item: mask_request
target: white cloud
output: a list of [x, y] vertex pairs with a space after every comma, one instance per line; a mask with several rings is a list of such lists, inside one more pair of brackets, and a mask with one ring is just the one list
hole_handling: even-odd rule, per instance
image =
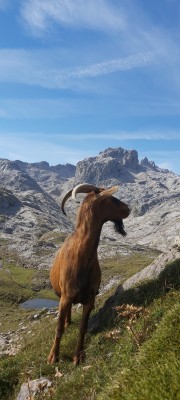
[[123, 29], [125, 25], [125, 17], [122, 9], [113, 7], [111, 3], [106, 0], [55, 0], [25, 0], [22, 4], [22, 17], [32, 30], [35, 34], [36, 33], [46, 30], [49, 26], [51, 22], [56, 22], [63, 26], [72, 27], [88, 28], [105, 31], [109, 30]]
[[153, 53], [149, 52], [136, 54], [125, 57], [108, 60], [99, 63], [95, 63], [85, 66], [62, 68], [52, 68], [48, 61], [51, 56], [49, 52], [45, 54], [44, 52], [28, 51], [20, 49], [18, 50], [8, 50], [0, 49], [0, 80], [4, 82], [11, 82], [22, 83], [30, 85], [36, 85], [49, 88], [65, 88], [73, 85], [77, 85], [77, 80], [81, 80], [87, 78], [92, 78], [116, 72], [124, 71], [136, 68], [141, 68], [149, 65], [153, 62], [155, 57]]
[[66, 74], [67, 79], [68, 78], [76, 78], [93, 77], [110, 73], [114, 72], [121, 71], [129, 70], [134, 68], [143, 67], [147, 65], [152, 63], [154, 59], [154, 54], [150, 52], [147, 52], [143, 54], [142, 53], [122, 58], [119, 58], [108, 61], [105, 61], [101, 63], [98, 63], [82, 68], [81, 67], [77, 68], [73, 71]]

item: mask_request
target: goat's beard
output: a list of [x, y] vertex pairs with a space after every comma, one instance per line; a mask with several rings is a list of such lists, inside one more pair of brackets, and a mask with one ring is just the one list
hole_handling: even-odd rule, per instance
[[116, 221], [114, 221], [114, 225], [115, 231], [123, 236], [126, 236], [126, 233], [124, 229], [124, 225], [122, 219]]

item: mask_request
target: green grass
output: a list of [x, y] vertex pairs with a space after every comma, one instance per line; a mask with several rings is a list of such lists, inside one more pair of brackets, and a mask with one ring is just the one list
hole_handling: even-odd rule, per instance
[[115, 277], [120, 277], [121, 284], [123, 282], [131, 276], [138, 272], [148, 265], [157, 257], [157, 253], [156, 253], [152, 251], [144, 250], [143, 252], [135, 251], [134, 251], [128, 255], [119, 255], [119, 256], [104, 260], [100, 262], [102, 273], [102, 283], [103, 285], [107, 283], [108, 283], [110, 276]]
[[32, 296], [33, 296], [33, 288], [32, 281], [37, 274], [36, 270], [28, 269], [10, 264], [4, 263], [4, 267], [0, 271], [0, 299], [6, 302], [13, 303], [11, 304], [19, 303]]
[[3, 261], [3, 268], [0, 269], [0, 321], [3, 321], [0, 326], [0, 332], [5, 332], [9, 331], [13, 329], [17, 329], [20, 322], [29, 315], [27, 311], [21, 310], [18, 305], [29, 298], [38, 297], [53, 299], [57, 299], [57, 298], [52, 290], [43, 286], [48, 286], [49, 282], [49, 271], [39, 271], [34, 269], [30, 269], [15, 265], [6, 261]]
[[[99, 400], [106, 399], [119, 400], [117, 399], [128, 400], [137, 400], [141, 399], [146, 400], [170, 400], [179, 398], [180, 390], [180, 369], [179, 348], [180, 342], [179, 338], [180, 316], [180, 305], [178, 296], [175, 300], [176, 295], [171, 293], [174, 297], [174, 302], [170, 301], [169, 295], [164, 303], [166, 310], [156, 330], [150, 339], [143, 345], [138, 353], [129, 360], [129, 365], [117, 372], [116, 372], [110, 385], [106, 387], [103, 394], [98, 396]], [[153, 311], [155, 312], [157, 305], [156, 303]], [[161, 307], [163, 311], [162, 304]]]
[[39, 243], [44, 243], [49, 242], [53, 243], [57, 245], [61, 244], [65, 239], [67, 237], [67, 233], [63, 232], [58, 232], [50, 231], [48, 232], [43, 234], [39, 239]]
[[[5, 357], [0, 360], [0, 397], [4, 400], [14, 400], [20, 388], [22, 382], [26, 382], [30, 379], [36, 379], [44, 375], [52, 381], [53, 387], [50, 395], [40, 395], [38, 399], [67, 400], [75, 399], [82, 400], [96, 399], [101, 400], [107, 399], [150, 400], [178, 400], [179, 380], [178, 344], [179, 326], [179, 312], [180, 294], [178, 290], [180, 278], [180, 260], [177, 260], [166, 268], [157, 281], [143, 282], [138, 288], [133, 288], [116, 297], [115, 304], [111, 303], [104, 311], [105, 315], [103, 320], [99, 320], [100, 326], [99, 332], [95, 334], [88, 333], [86, 340], [86, 362], [78, 368], [73, 366], [72, 359], [76, 341], [81, 311], [74, 310], [73, 323], [67, 330], [63, 336], [58, 367], [63, 374], [61, 378], [55, 378], [55, 366], [49, 366], [46, 362], [47, 356], [51, 346], [57, 321], [52, 317], [42, 318], [30, 327], [32, 335], [25, 335], [23, 348], [15, 357]], [[138, 347], [131, 331], [127, 330], [127, 321], [123, 318], [119, 318], [112, 312], [115, 305], [124, 303], [145, 306], [148, 314], [144, 317], [142, 316], [135, 321], [134, 330], [140, 336], [144, 329], [144, 320], [146, 320], [147, 333]], [[108, 321], [108, 325], [104, 324], [104, 319]], [[113, 336], [116, 329], [118, 331], [117, 335]], [[84, 370], [84, 366], [90, 367]]]

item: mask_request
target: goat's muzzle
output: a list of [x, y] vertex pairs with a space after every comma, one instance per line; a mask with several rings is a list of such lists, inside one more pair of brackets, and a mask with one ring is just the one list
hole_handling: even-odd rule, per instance
[[122, 219], [124, 219], [128, 217], [131, 211], [129, 207], [126, 205], [125, 206], [122, 211]]

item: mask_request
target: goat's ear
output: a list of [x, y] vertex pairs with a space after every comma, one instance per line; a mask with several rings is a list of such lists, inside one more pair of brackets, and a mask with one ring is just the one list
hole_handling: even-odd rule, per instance
[[115, 193], [119, 188], [118, 186], [114, 186], [114, 187], [107, 189], [103, 190], [99, 195], [102, 199], [104, 199], [109, 197]]

